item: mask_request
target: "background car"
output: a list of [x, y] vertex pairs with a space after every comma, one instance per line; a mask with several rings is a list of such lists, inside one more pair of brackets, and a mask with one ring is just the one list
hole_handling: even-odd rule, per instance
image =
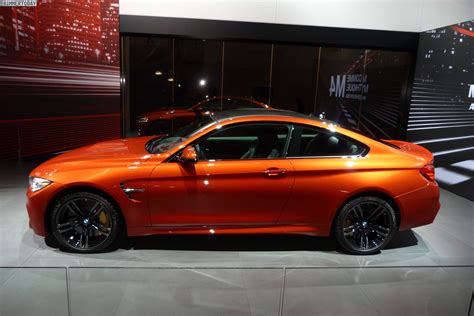
[[201, 116], [208, 116], [214, 113], [222, 111], [246, 108], [251, 109], [259, 108], [270, 109], [268, 105], [249, 98], [241, 97], [225, 96], [223, 97], [213, 97], [204, 100], [187, 109], [167, 109], [151, 112], [144, 113], [138, 117], [136, 123], [138, 136], [168, 134], [188, 124]]
[[143, 137], [105, 142], [85, 147], [63, 154], [44, 163], [31, 172], [27, 206], [31, 225], [36, 234], [52, 236], [63, 250], [81, 252], [95, 252], [113, 248], [122, 235], [134, 236], [156, 234], [292, 233], [335, 237], [342, 249], [353, 254], [375, 254], [387, 245], [397, 231], [431, 223], [439, 210], [439, 189], [435, 180], [432, 154], [421, 146], [401, 141], [378, 141], [338, 126], [331, 122], [288, 111], [268, 110], [235, 110], [204, 117], [170, 135], [162, 137]]

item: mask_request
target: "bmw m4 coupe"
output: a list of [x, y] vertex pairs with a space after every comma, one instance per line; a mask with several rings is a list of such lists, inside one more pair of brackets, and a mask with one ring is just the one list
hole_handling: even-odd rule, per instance
[[157, 234], [303, 234], [319, 236], [333, 236], [344, 251], [353, 254], [375, 254], [386, 246], [397, 231], [432, 223], [439, 209], [439, 189], [435, 179], [432, 154], [421, 146], [401, 141], [381, 141], [372, 139], [328, 121], [288, 111], [262, 110], [228, 111], [207, 116], [167, 136], [124, 139], [104, 142], [80, 148], [60, 155], [42, 164], [31, 172], [27, 203], [30, 225], [36, 234], [52, 237], [63, 250], [83, 253], [98, 252], [116, 248], [121, 237]]

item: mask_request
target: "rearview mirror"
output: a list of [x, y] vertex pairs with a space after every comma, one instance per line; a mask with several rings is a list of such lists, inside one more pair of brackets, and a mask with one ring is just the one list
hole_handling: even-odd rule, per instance
[[197, 154], [195, 148], [192, 146], [187, 146], [182, 152], [179, 157], [179, 161], [185, 163], [195, 163], [198, 161], [197, 156]]

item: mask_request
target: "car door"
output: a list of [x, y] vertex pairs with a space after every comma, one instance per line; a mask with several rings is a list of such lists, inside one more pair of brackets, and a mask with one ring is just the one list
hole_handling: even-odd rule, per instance
[[205, 178], [206, 173], [204, 164], [200, 163], [193, 164], [183, 163], [173, 160], [173, 161], [161, 163], [152, 171], [149, 181], [148, 190], [148, 197], [152, 226], [171, 226], [175, 225], [190, 226], [195, 225], [201, 222], [199, 214], [199, 196], [202, 189], [202, 182]]
[[334, 213], [338, 208], [340, 202], [344, 200], [352, 189], [351, 182], [352, 177], [356, 176], [357, 168], [357, 158], [366, 151], [366, 146], [332, 130], [306, 125], [295, 125], [292, 136], [287, 156], [288, 161], [294, 166], [294, 184], [291, 196], [282, 215], [279, 220], [279, 224], [301, 223], [314, 224], [322, 229], [327, 230], [331, 224]]
[[166, 166], [158, 166], [152, 177], [150, 192], [153, 225], [200, 225], [267, 225], [276, 223], [287, 200], [293, 184], [293, 169], [290, 163], [283, 157], [288, 145], [289, 125], [277, 123], [245, 123], [216, 130], [194, 145], [199, 155], [198, 162], [193, 164], [185, 164], [178, 162], [168, 162]]

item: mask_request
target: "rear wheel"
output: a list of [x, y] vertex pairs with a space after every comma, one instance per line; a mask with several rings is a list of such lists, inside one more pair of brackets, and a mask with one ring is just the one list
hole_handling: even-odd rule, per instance
[[383, 199], [376, 197], [361, 197], [350, 201], [342, 208], [335, 221], [334, 233], [339, 244], [343, 249], [352, 254], [363, 255], [368, 255], [377, 253], [387, 245], [393, 237], [397, 229], [397, 219], [393, 207]]
[[101, 196], [87, 192], [79, 192], [66, 195], [57, 202], [51, 214], [50, 221], [51, 233], [61, 249], [73, 252], [89, 253], [100, 252], [112, 248], [118, 239], [121, 223], [121, 218], [118, 212], [110, 202]]

